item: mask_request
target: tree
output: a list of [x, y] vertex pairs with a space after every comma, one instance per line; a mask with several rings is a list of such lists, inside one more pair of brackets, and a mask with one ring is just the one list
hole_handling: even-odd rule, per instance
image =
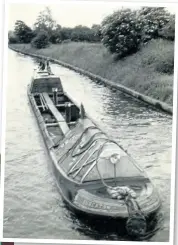
[[122, 9], [120, 10], [115, 12], [104, 19], [101, 26], [102, 40], [103, 44], [108, 48], [111, 53], [116, 53], [119, 58], [120, 56], [120, 58], [133, 53], [137, 51], [139, 49], [141, 41], [141, 31], [142, 27], [141, 23], [138, 19], [138, 17], [136, 11], [132, 11], [129, 9]]
[[91, 28], [93, 32], [94, 36], [94, 40], [92, 40], [98, 42], [101, 41], [102, 37], [101, 30], [101, 25], [93, 24]]
[[60, 43], [62, 38], [61, 37], [61, 30], [62, 28], [58, 23], [56, 27], [54, 30], [52, 30], [50, 39], [51, 43], [56, 44], [56, 43]]
[[49, 38], [48, 33], [43, 30], [42, 29], [32, 41], [31, 43], [32, 47], [34, 47], [38, 49], [46, 48], [49, 44]]
[[139, 10], [138, 13], [138, 17], [139, 19], [142, 23], [142, 41], [145, 42], [146, 42], [154, 38], [159, 38], [159, 33], [162, 28], [170, 21], [171, 16], [169, 12], [163, 7], [144, 7]]
[[80, 25], [75, 27], [74, 27], [71, 34], [71, 40], [74, 41], [90, 41], [91, 39], [91, 32], [90, 28], [89, 28], [85, 26]]
[[31, 28], [24, 23], [23, 21], [19, 20], [18, 19], [15, 23], [15, 27], [14, 32], [17, 37], [19, 40], [19, 42], [24, 43], [30, 43], [32, 39], [34, 36], [34, 34]]
[[19, 40], [16, 35], [15, 35], [13, 31], [9, 31], [8, 34], [8, 40], [10, 44], [18, 43], [19, 41]]
[[40, 12], [34, 25], [35, 29], [38, 30], [44, 30], [46, 31], [51, 30], [56, 28], [56, 21], [53, 19], [51, 11], [49, 7], [47, 7], [42, 11]]
[[92, 28], [90, 28], [86, 26], [79, 25], [77, 26], [72, 29], [71, 36], [71, 40], [74, 41], [79, 41], [83, 42], [81, 41], [92, 42], [97, 42], [101, 40], [100, 36], [99, 35], [99, 25], [93, 25]]
[[56, 29], [60, 29], [59, 28], [60, 25], [57, 25], [55, 20], [53, 19], [51, 11], [49, 7], [47, 7], [42, 11], [40, 12], [38, 16], [34, 25], [34, 29], [36, 34], [41, 31], [45, 31], [48, 34], [50, 42], [52, 39], [55, 43], [54, 38]]
[[60, 36], [61, 34], [61, 38], [62, 42], [64, 40], [70, 40], [71, 38], [72, 28], [67, 27], [63, 27], [62, 29], [61, 27]]
[[169, 22], [160, 30], [158, 34], [160, 34], [158, 35], [164, 39], [171, 40], [169, 41], [174, 41], [175, 37], [175, 15], [171, 15]]

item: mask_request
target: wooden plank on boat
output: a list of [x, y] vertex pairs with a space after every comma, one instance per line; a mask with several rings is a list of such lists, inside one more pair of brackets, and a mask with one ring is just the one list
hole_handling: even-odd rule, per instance
[[52, 113], [59, 124], [60, 127], [64, 135], [69, 131], [69, 128], [65, 120], [59, 111], [58, 111], [53, 102], [47, 93], [43, 93], [43, 96], [46, 102], [48, 107]]

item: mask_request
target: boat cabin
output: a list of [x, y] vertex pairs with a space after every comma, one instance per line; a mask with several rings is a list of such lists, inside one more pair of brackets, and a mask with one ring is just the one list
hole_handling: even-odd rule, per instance
[[60, 78], [59, 77], [52, 74], [48, 75], [50, 74], [46, 71], [42, 71], [44, 72], [37, 72], [33, 78], [32, 79], [31, 86], [30, 91], [31, 89], [31, 93], [44, 93], [44, 92], [48, 93], [52, 93], [56, 92], [59, 93], [63, 93], [63, 89]]
[[52, 123], [58, 127], [60, 122], [60, 128], [61, 126], [64, 136], [69, 129], [69, 128], [67, 124], [74, 125], [77, 121], [79, 117], [79, 113], [80, 111], [79, 109], [71, 100], [66, 94], [63, 90], [63, 87], [61, 81], [59, 77], [52, 74], [49, 74], [48, 71], [39, 71], [33, 76], [29, 90], [30, 94], [32, 95], [39, 110], [45, 121], [47, 126]]

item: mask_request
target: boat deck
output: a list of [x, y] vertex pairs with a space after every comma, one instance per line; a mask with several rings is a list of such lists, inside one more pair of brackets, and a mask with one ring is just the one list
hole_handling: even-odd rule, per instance
[[59, 124], [64, 135], [69, 131], [69, 128], [64, 118], [60, 112], [58, 111], [53, 102], [49, 96], [48, 93], [43, 93], [43, 96], [46, 103], [49, 109], [54, 116], [57, 121]]

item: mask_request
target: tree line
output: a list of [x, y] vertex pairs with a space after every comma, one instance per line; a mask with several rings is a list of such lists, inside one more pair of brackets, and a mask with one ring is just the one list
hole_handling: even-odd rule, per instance
[[121, 9], [106, 17], [99, 26], [94, 24], [91, 28], [85, 26], [79, 25], [73, 28], [63, 27], [55, 22], [52, 16], [51, 10], [47, 7], [44, 11], [40, 12], [32, 29], [27, 24], [20, 20], [16, 20], [14, 31], [9, 32], [9, 43], [31, 43], [32, 46], [36, 48], [44, 48], [53, 43], [53, 44], [66, 43], [71, 41], [78, 42], [102, 42], [107, 47], [110, 52], [115, 54], [121, 58], [138, 51], [140, 47], [152, 39], [161, 38], [174, 41], [175, 35], [175, 15], [170, 14], [164, 7], [143, 7], [139, 10]]
[[[63, 27], [55, 22], [52, 16], [51, 10], [47, 7], [44, 11], [40, 12], [32, 29], [24, 22], [18, 19], [15, 23], [14, 31], [9, 31], [9, 43], [32, 43], [33, 46], [37, 45], [37, 48], [41, 48], [45, 47], [49, 43], [57, 44], [57, 43], [73, 41], [78, 42], [86, 41], [87, 42], [100, 42], [101, 40], [100, 29], [100, 25], [94, 25], [90, 28], [86, 26], [79, 25], [73, 28], [69, 27]], [[40, 39], [39, 45], [38, 43], [38, 39]], [[41, 42], [43, 38], [44, 42]]]

